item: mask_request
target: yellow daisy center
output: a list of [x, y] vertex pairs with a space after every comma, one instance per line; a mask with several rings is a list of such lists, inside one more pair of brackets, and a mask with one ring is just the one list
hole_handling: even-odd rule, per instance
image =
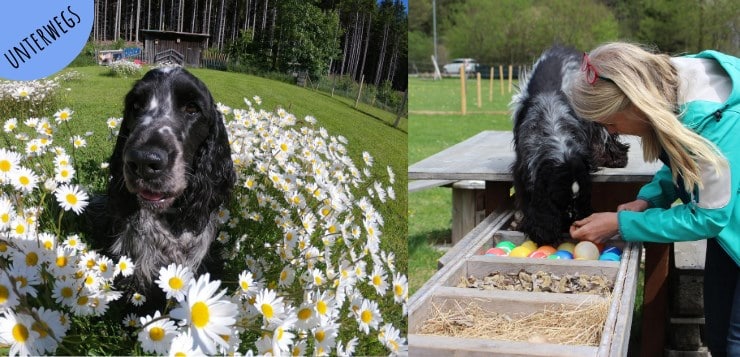
[[164, 329], [158, 326], [156, 326], [151, 328], [149, 332], [149, 336], [152, 340], [157, 342], [162, 340], [164, 338], [165, 334], [165, 333]]
[[274, 312], [272, 306], [269, 304], [262, 304], [261, 309], [262, 312], [265, 317], [269, 319], [273, 317]]
[[208, 323], [210, 318], [210, 314], [209, 310], [208, 305], [201, 301], [194, 303], [191, 309], [191, 315], [193, 324], [198, 328], [204, 328]]
[[306, 320], [310, 318], [311, 316], [311, 310], [307, 308], [300, 309], [297, 315], [300, 320]]
[[119, 266], [118, 264], [120, 270], [123, 271], [127, 269], [127, 265], [125, 261], [124, 263], [123, 261], [119, 263]]
[[396, 284], [395, 286], [394, 284], [394, 289], [395, 295], [399, 296], [402, 295], [404, 290], [402, 285], [398, 284]]
[[88, 297], [86, 296], [80, 296], [77, 300], [77, 304], [80, 305], [86, 305], [88, 302]]
[[173, 355], [176, 357], [186, 357], [187, 355], [183, 352], [177, 352]]
[[361, 314], [361, 319], [363, 323], [369, 324], [372, 320], [372, 312], [368, 310], [364, 310]]
[[10, 293], [9, 289], [4, 285], [0, 285], [0, 304], [4, 303], [8, 300]]
[[53, 246], [53, 245], [52, 241], [48, 240], [46, 241], [44, 241], [43, 244], [45, 249], [50, 250]]
[[328, 309], [328, 307], [325, 301], [318, 301], [316, 307], [317, 305], [317, 310], [320, 315], [325, 315]]
[[36, 266], [38, 262], [39, 258], [36, 252], [29, 252], [26, 256], [25, 261], [28, 266]]
[[2, 221], [4, 223], [8, 223], [10, 220], [10, 216], [7, 212], [0, 215], [0, 221]]
[[22, 324], [18, 323], [13, 327], [12, 331], [12, 335], [15, 341], [21, 343], [25, 343], [29, 336], [29, 332], [27, 328]]
[[285, 152], [288, 151], [288, 145], [284, 143], [283, 143], [280, 145], [280, 149]]
[[58, 256], [56, 260], [56, 265], [59, 267], [63, 267], [67, 266], [68, 262], [68, 258], [65, 256]]
[[68, 287], [64, 287], [61, 289], [61, 293], [62, 297], [67, 298], [71, 298], [73, 295], [73, 290], [72, 288], [67, 286]]
[[60, 119], [63, 120], [67, 120], [69, 118], [69, 114], [66, 112], [62, 112], [60, 115]]
[[65, 196], [66, 200], [69, 204], [74, 205], [78, 202], [77, 196], [71, 193], [70, 193]]
[[315, 337], [318, 342], [320, 343], [325, 339], [326, 335], [325, 336], [325, 331], [321, 330], [315, 333]]
[[178, 277], [173, 277], [169, 279], [168, 283], [170, 288], [171, 288], [174, 290], [178, 291], [182, 288], [184, 284], [182, 280]]
[[26, 176], [20, 176], [19, 179], [19, 183], [20, 181], [21, 185], [26, 186], [29, 184], [30, 184], [30, 179]]
[[0, 160], [0, 171], [5, 172], [9, 172], [11, 169], [11, 162], [8, 160]]
[[374, 275], [372, 280], [373, 284], [377, 286], [380, 286], [382, 281], [380, 276], [376, 275]]
[[247, 291], [249, 288], [249, 283], [246, 281], [244, 280], [240, 282], [240, 285], [243, 291]]
[[49, 327], [48, 326], [45, 322], [39, 322], [37, 321], [32, 324], [31, 329], [39, 333], [40, 337], [41, 338], [45, 338], [48, 334], [47, 332]]

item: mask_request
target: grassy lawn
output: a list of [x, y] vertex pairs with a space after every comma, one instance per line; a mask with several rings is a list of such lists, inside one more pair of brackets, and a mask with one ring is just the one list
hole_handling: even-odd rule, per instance
[[[488, 102], [488, 81], [482, 81], [482, 108], [477, 108], [476, 84], [474, 80], [467, 80], [467, 90], [468, 114], [464, 116], [460, 114], [430, 114], [430, 112], [443, 112], [460, 111], [460, 79], [446, 79], [437, 81], [409, 78], [409, 85], [409, 129], [408, 162], [412, 164], [485, 130], [511, 130], [511, 120], [507, 114], [487, 114], [483, 113], [505, 113], [512, 94], [500, 95], [500, 81], [494, 81], [494, 101]], [[449, 188], [434, 188], [409, 194], [408, 218], [409, 250], [409, 289], [412, 294], [426, 282], [437, 269], [437, 260], [444, 253], [433, 246], [451, 241], [451, 193]]]
[[[407, 254], [406, 231], [407, 182], [405, 173], [407, 165], [406, 150], [407, 146], [406, 121], [402, 121], [399, 129], [392, 128], [397, 115], [363, 104], [354, 110], [354, 100], [307, 89], [285, 83], [243, 74], [203, 69], [188, 69], [208, 86], [216, 101], [234, 108], [246, 108], [245, 97], [251, 101], [256, 94], [262, 98], [262, 107], [269, 111], [281, 107], [300, 118], [310, 115], [317, 118], [319, 125], [325, 127], [331, 135], [344, 135], [349, 141], [348, 149], [355, 162], [362, 162], [362, 151], [368, 151], [374, 158], [373, 173], [381, 177], [387, 176], [386, 167], [391, 166], [396, 174], [397, 199], [377, 208], [385, 219], [384, 248], [395, 252], [400, 271], [406, 271]], [[107, 75], [106, 68], [94, 66], [72, 68], [82, 74], [83, 79], [69, 83], [70, 90], [66, 93], [61, 105], [70, 107], [74, 112], [74, 131], [83, 133], [91, 130], [97, 134], [88, 138], [88, 148], [82, 151], [77, 159], [84, 167], [95, 168], [108, 159], [115, 141], [108, 136], [99, 134], [107, 132], [106, 119], [110, 117], [122, 117], [123, 99], [137, 78], [121, 78]]]

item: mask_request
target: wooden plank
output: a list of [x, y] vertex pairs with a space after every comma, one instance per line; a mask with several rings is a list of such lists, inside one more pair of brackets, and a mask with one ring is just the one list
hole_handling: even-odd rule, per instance
[[408, 182], [408, 192], [414, 192], [421, 191], [427, 189], [453, 184], [456, 181], [452, 180], [417, 180]]
[[452, 240], [452, 244], [455, 245], [469, 232], [476, 226], [476, 202], [477, 193], [475, 190], [463, 189], [456, 189], [453, 184], [452, 197], [452, 227], [451, 232]]
[[565, 357], [592, 356], [596, 355], [597, 347], [583, 346], [531, 343], [527, 342], [505, 341], [486, 339], [479, 339], [459, 338], [444, 336], [409, 334], [409, 356], [430, 357], [466, 356], [475, 357], [500, 356], [544, 356]]
[[[595, 294], [565, 294], [545, 292], [531, 292], [496, 290], [483, 290], [472, 288], [442, 287], [436, 289], [429, 301], [428, 309], [433, 312], [432, 310], [446, 311], [464, 309], [473, 302], [487, 311], [505, 312], [510, 317], [522, 316], [543, 311], [547, 308], [575, 308], [588, 304], [601, 303], [609, 299]], [[419, 324], [416, 329], [410, 331], [418, 333]]]
[[479, 277], [486, 276], [491, 272], [516, 273], [522, 270], [530, 272], [544, 271], [560, 275], [577, 273], [592, 275], [596, 274], [600, 275], [604, 275], [613, 280], [617, 278], [620, 262], [610, 261], [586, 260], [557, 260], [530, 258], [519, 258], [479, 255], [468, 258], [466, 267], [465, 276], [475, 276]]
[[[511, 131], [484, 131], [472, 137], [412, 165], [408, 169], [408, 178], [412, 180], [419, 179], [475, 180], [496, 181], [514, 181], [509, 169], [515, 158], [513, 147], [513, 136]], [[626, 135], [620, 139], [624, 142], [630, 144], [630, 149], [628, 153], [628, 165], [624, 168], [614, 169], [604, 168], [591, 175], [594, 182], [649, 182], [661, 164], [657, 163], [644, 163], [639, 138]]]
[[624, 286], [619, 303], [617, 319], [614, 329], [614, 338], [610, 350], [609, 356], [627, 356], [629, 349], [629, 345], [632, 317], [633, 317], [638, 275], [641, 258], [642, 247], [641, 243], [632, 242], [628, 250], [631, 251], [630, 261], [627, 267]]

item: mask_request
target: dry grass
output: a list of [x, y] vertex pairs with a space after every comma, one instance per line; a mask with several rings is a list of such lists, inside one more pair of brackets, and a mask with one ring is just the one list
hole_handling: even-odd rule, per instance
[[559, 308], [548, 308], [543, 311], [521, 316], [512, 316], [483, 309], [474, 302], [466, 306], [461, 306], [458, 301], [456, 307], [446, 312], [441, 310], [439, 304], [433, 304], [434, 315], [421, 326], [419, 334], [438, 335], [466, 338], [476, 338], [570, 345], [598, 346], [609, 309], [610, 299], [606, 299], [600, 302], [586, 304], [572, 308], [567, 308], [563, 305]]

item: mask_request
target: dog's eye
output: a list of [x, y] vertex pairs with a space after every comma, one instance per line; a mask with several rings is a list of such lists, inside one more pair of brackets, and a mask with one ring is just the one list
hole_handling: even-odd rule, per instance
[[200, 112], [200, 110], [198, 106], [194, 103], [193, 104], [192, 102], [185, 105], [183, 110], [188, 114], [195, 114]]

